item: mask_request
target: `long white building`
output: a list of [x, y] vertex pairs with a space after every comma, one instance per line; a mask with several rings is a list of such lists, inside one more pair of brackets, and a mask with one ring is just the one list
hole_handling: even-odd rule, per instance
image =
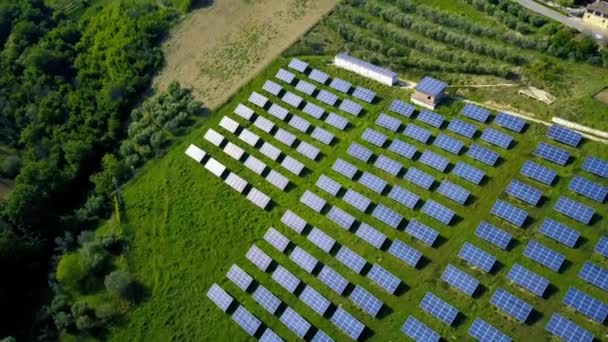
[[335, 56], [334, 63], [337, 66], [374, 80], [387, 85], [391, 86], [398, 83], [398, 74], [388, 69], [380, 67], [352, 56], [346, 53], [341, 53]]

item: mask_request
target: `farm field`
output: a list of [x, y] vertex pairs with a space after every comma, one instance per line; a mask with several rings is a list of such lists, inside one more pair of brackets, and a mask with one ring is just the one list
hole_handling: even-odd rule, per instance
[[[400, 327], [411, 314], [447, 340], [470, 340], [467, 331], [476, 317], [480, 317], [515, 340], [549, 340], [544, 327], [553, 313], [558, 312], [603, 339], [606, 328], [565, 307], [561, 301], [571, 285], [606, 303], [607, 293], [577, 277], [582, 264], [587, 260], [606, 268], [606, 259], [592, 251], [601, 235], [607, 235], [605, 206], [567, 190], [573, 175], [579, 175], [606, 186], [606, 181], [580, 169], [587, 154], [608, 160], [608, 149], [597, 143], [585, 140], [578, 148], [570, 148], [546, 138], [547, 127], [530, 123], [521, 135], [505, 130], [494, 122], [496, 112], [485, 126], [462, 116], [463, 101], [449, 101], [436, 110], [449, 121], [460, 119], [476, 126], [479, 132], [471, 139], [456, 135], [442, 126], [439, 130], [417, 120], [418, 109], [411, 119], [389, 112], [388, 107], [395, 98], [409, 103], [409, 91], [386, 87], [333, 67], [329, 57], [302, 56], [311, 66], [376, 92], [379, 98], [374, 104], [366, 104], [348, 95], [339, 95], [362, 105], [365, 111], [358, 118], [319, 102], [274, 77], [279, 68], [286, 68], [290, 58], [279, 58], [244, 87], [213, 115], [202, 120], [198, 127], [164, 157], [147, 165], [137, 178], [123, 190], [127, 211], [121, 227], [109, 222], [102, 230], [123, 229], [132, 241], [126, 262], [148, 294], [142, 303], [127, 313], [119, 325], [111, 328], [110, 340], [160, 340], [183, 339], [214, 341], [244, 340], [248, 337], [230, 318], [205, 297], [212, 283], [218, 283], [240, 303], [285, 340], [295, 340], [296, 336], [253, 301], [251, 297], [226, 279], [226, 273], [232, 264], [237, 264], [313, 325], [337, 340], [347, 340], [346, 335], [276, 283], [244, 257], [252, 243], [336, 305], [349, 312], [369, 328], [366, 338], [372, 341], [404, 340]], [[262, 239], [269, 227], [273, 227], [319, 260], [342, 274], [350, 283], [360, 285], [382, 301], [388, 307], [379, 318], [372, 318], [347, 298], [331, 291], [316, 277], [304, 271]], [[364, 276], [358, 275], [283, 224], [281, 218], [286, 210], [290, 210], [360, 255], [370, 264], [379, 264], [400, 279], [405, 286], [397, 295], [391, 295]], [[424, 261], [415, 269], [381, 249], [377, 249], [300, 202], [301, 195], [308, 190], [394, 240], [400, 240], [424, 254]], [[345, 189], [352, 189], [398, 212], [404, 218], [403, 227], [413, 219], [434, 228], [441, 235], [435, 247], [427, 246], [400, 229], [395, 229], [347, 204], [341, 196], [333, 197], [314, 185], [323, 173], [338, 182]], [[468, 148], [474, 143], [498, 152], [501, 159], [495, 168], [479, 163], [463, 153], [456, 157], [431, 144], [422, 144], [399, 133], [392, 133], [374, 124], [381, 112], [389, 113], [406, 125], [412, 123], [431, 131], [434, 138], [440, 133], [462, 140]], [[184, 154], [189, 144], [195, 144], [255, 187], [272, 197], [273, 203], [268, 211], [261, 210]], [[418, 195], [422, 203], [410, 209], [333, 171], [332, 164], [340, 157], [362, 170], [376, 174], [393, 186], [398, 185]], [[211, 128], [287, 177], [292, 185], [283, 193], [202, 137]], [[307, 171], [300, 177], [295, 176], [217, 124], [226, 115], [304, 164]], [[415, 167], [435, 177], [435, 184], [429, 192], [401, 178], [389, 175], [353, 157], [346, 152], [353, 141], [371, 150], [376, 158], [382, 154], [396, 160], [406, 169]], [[316, 141], [246, 101], [254, 90], [277, 104], [334, 134], [337, 142], [328, 146]], [[239, 103], [246, 104], [275, 125], [320, 149], [321, 155], [316, 162], [308, 159], [233, 113]], [[268, 78], [309, 101], [348, 119], [351, 124], [344, 132], [289, 106], [261, 88]], [[532, 305], [535, 310], [526, 324], [518, 323], [488, 303], [499, 286]], [[547, 279], [551, 284], [545, 298], [539, 298], [508, 281], [507, 274], [516, 262]], [[361, 136], [368, 127], [386, 134], [390, 140], [401, 139], [415, 146], [418, 152], [412, 161], [364, 141]], [[560, 272], [554, 272], [522, 255], [530, 240], [535, 240], [565, 255], [566, 261]], [[428, 290], [458, 309], [459, 317], [451, 328], [417, 307]], [[572, 249], [541, 235], [538, 230], [544, 218], [554, 218], [581, 233], [580, 242]], [[562, 194], [593, 208], [597, 213], [590, 227], [555, 212], [553, 207]], [[448, 263], [479, 280], [481, 289], [471, 299], [439, 279]], [[497, 264], [491, 273], [484, 273], [456, 256], [466, 240], [496, 257]], [[514, 237], [508, 250], [501, 250], [473, 234], [482, 219], [510, 233]], [[538, 208], [528, 205], [503, 193], [513, 177], [540, 190], [544, 197]], [[497, 198], [527, 211], [530, 219], [522, 229], [489, 214]], [[543, 185], [518, 174], [526, 160], [531, 160], [557, 171], [559, 180], [552, 186]], [[562, 167], [531, 155], [539, 142], [546, 142], [566, 150], [572, 154], [571, 162]], [[472, 197], [466, 205], [456, 204], [438, 193], [437, 184], [447, 179], [469, 190]], [[447, 226], [422, 213], [421, 204], [433, 200], [455, 211], [457, 217]], [[453, 166], [460, 160], [483, 170], [487, 179], [478, 186], [455, 176]], [[511, 135], [515, 141], [505, 150], [482, 141], [478, 135], [489, 127]], [[422, 164], [418, 156], [428, 149], [449, 159], [451, 166], [443, 173]], [[307, 79], [303, 74], [296, 73], [297, 79]], [[330, 89], [311, 81], [319, 89]]]

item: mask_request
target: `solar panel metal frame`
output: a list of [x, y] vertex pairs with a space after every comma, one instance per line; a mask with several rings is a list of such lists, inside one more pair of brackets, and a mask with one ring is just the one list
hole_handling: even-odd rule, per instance
[[397, 229], [403, 220], [403, 216], [398, 213], [392, 209], [387, 207], [382, 204], [377, 204], [372, 213], [372, 216], [389, 226], [395, 229]]
[[522, 227], [526, 220], [528, 215], [526, 211], [510, 204], [507, 202], [497, 199], [491, 210], [492, 214], [498, 217], [519, 227]]
[[252, 245], [246, 254], [246, 258], [259, 268], [261, 270], [265, 272], [273, 261], [271, 257], [270, 257], [264, 252], [255, 245]]
[[439, 203], [429, 198], [422, 207], [421, 211], [429, 216], [434, 219], [446, 225], [449, 225], [454, 217], [455, 213], [454, 211]]
[[335, 292], [341, 296], [349, 283], [344, 277], [330, 267], [325, 265], [319, 273], [317, 277], [326, 285]]
[[262, 322], [249, 312], [246, 308], [241, 305], [239, 305], [231, 317], [248, 335], [253, 336], [259, 328], [261, 326]]
[[422, 154], [418, 160], [419, 162], [428, 166], [443, 173], [449, 164], [449, 159], [446, 158], [434, 152], [429, 150], [425, 150]]
[[329, 85], [330, 88], [334, 89], [343, 93], [348, 93], [348, 92], [352, 86], [353, 85], [349, 82], [344, 80], [336, 77], [337, 78], [333, 78]]
[[426, 110], [423, 110], [418, 114], [417, 119], [418, 120], [436, 128], [440, 128], [443, 124], [445, 120], [444, 119], [443, 115], [424, 109]]
[[573, 287], [570, 287], [563, 299], [562, 303], [583, 315], [601, 324], [605, 323], [608, 313], [608, 305], [593, 297]]
[[335, 137], [334, 134], [333, 134], [328, 131], [324, 129], [319, 127], [315, 127], [312, 132], [311, 135], [312, 138], [326, 145], [331, 145]]
[[332, 112], [330, 113], [329, 113], [325, 120], [326, 123], [342, 131], [345, 130], [348, 125], [349, 121], [345, 118], [339, 115]]
[[552, 162], [561, 166], [563, 166], [567, 163], [570, 158], [570, 153], [565, 150], [556, 147], [543, 142], [540, 142], [537, 147], [533, 154], [546, 160]]
[[233, 264], [228, 271], [226, 275], [227, 278], [243, 291], [247, 291], [247, 290], [253, 281], [253, 278], [237, 265]]
[[350, 294], [349, 299], [364, 311], [371, 315], [372, 317], [376, 317], [378, 313], [384, 304], [381, 300], [377, 298], [369, 292], [362, 287], [358, 285], [356, 285]]
[[397, 176], [404, 166], [400, 164], [400, 163], [384, 155], [379, 155], [377, 159], [375, 160], [374, 165], [377, 168], [390, 174], [394, 176]]
[[355, 218], [343, 210], [337, 207], [333, 206], [328, 212], [326, 216], [332, 221], [340, 226], [345, 229], [349, 230], [355, 222]]
[[604, 203], [605, 199], [608, 194], [608, 186], [603, 186], [592, 181], [577, 175], [575, 175], [571, 181], [568, 187], [571, 191], [600, 203]]
[[553, 124], [549, 129], [547, 133], [548, 137], [554, 140], [573, 147], [577, 147], [582, 139], [582, 135], [575, 131], [559, 125]]
[[387, 195], [390, 198], [396, 201], [402, 205], [408, 208], [412, 209], [416, 206], [420, 199], [420, 197], [412, 192], [403, 188], [399, 186], [395, 185]]
[[505, 191], [508, 194], [512, 196], [533, 206], [537, 206], [541, 199], [543, 195], [542, 191], [524, 183], [514, 179], [510, 182]]
[[549, 218], [545, 218], [538, 230], [540, 233], [546, 236], [571, 248], [574, 248], [580, 236], [579, 232], [555, 220]]
[[291, 229], [300, 234], [302, 233], [302, 232], [308, 224], [307, 221], [302, 218], [290, 210], [287, 210], [283, 215], [281, 218], [281, 222]]
[[447, 128], [447, 129], [451, 131], [467, 138], [472, 139], [475, 134], [477, 131], [477, 127], [471, 124], [470, 124], [458, 119], [453, 119], [449, 124]]
[[486, 273], [490, 273], [496, 262], [496, 257], [487, 252], [480, 248], [468, 242], [465, 243], [458, 253], [458, 256], [472, 265]]
[[555, 171], [551, 169], [536, 163], [528, 160], [524, 164], [520, 170], [520, 174], [537, 181], [546, 185], [552, 185], [557, 175]]
[[422, 300], [419, 304], [419, 307], [434, 317], [438, 319], [450, 327], [457, 316], [460, 311], [442, 299], [430, 292], [426, 292], [426, 293]]
[[498, 153], [490, 149], [481, 146], [476, 144], [472, 144], [467, 152], [468, 156], [480, 162], [489, 166], [494, 166], [500, 157]]
[[357, 340], [360, 336], [365, 328], [365, 325], [359, 321], [342, 308], [338, 307], [330, 319], [333, 324], [341, 330], [348, 336], [353, 340]]
[[387, 251], [392, 255], [404, 262], [410, 266], [415, 268], [418, 264], [423, 255], [421, 252], [399, 240], [393, 240], [390, 246]]
[[462, 205], [466, 203], [470, 195], [470, 192], [464, 188], [448, 180], [442, 181], [437, 189], [438, 193], [443, 195], [447, 198], [453, 200], [453, 201]]
[[368, 142], [376, 146], [380, 147], [384, 146], [384, 145], [388, 139], [388, 137], [384, 134], [378, 131], [371, 128], [366, 128], [364, 132], [362, 133], [361, 137], [363, 140]]
[[283, 89], [284, 88], [275, 82], [270, 80], [266, 80], [262, 88], [262, 89], [271, 94], [275, 96], [279, 96], [278, 95]]
[[252, 295], [253, 299], [268, 312], [274, 315], [281, 303], [281, 300], [276, 297], [273, 293], [260, 284], [255, 290]]
[[424, 144], [426, 144], [430, 138], [431, 136], [431, 132], [427, 130], [412, 123], [411, 123], [406, 126], [406, 127], [403, 133], [405, 135], [415, 140]]
[[485, 172], [479, 169], [464, 162], [460, 161], [457, 162], [452, 171], [455, 175], [476, 185], [479, 185], [485, 177]]
[[353, 179], [358, 170], [354, 165], [340, 158], [338, 158], [334, 163], [332, 166], [332, 170], [333, 170], [350, 179]]
[[300, 338], [304, 338], [304, 337], [311, 328], [311, 324], [303, 318], [303, 317], [290, 307], [287, 307], [281, 315], [279, 319], [286, 327], [294, 333]]
[[289, 64], [288, 63], [288, 67], [299, 72], [304, 73], [308, 67], [308, 63], [296, 58], [292, 58]]
[[535, 295], [541, 297], [543, 296], [550, 282], [545, 278], [530, 270], [519, 264], [515, 263], [507, 275], [508, 279], [518, 285]]
[[608, 269], [603, 268], [599, 266], [588, 261], [585, 261], [578, 274], [579, 278], [580, 278], [593, 285], [607, 292], [608, 292]]
[[591, 333], [558, 313], [553, 313], [549, 321], [545, 327], [545, 330], [564, 341], [568, 341], [575, 342], [573, 341], [584, 342], [590, 342], [594, 341], [595, 336]]
[[416, 147], [408, 143], [402, 141], [398, 139], [394, 139], [391, 144], [388, 148], [388, 150], [393, 152], [403, 157], [411, 160], [417, 151]]
[[292, 73], [282, 68], [281, 69], [280, 68], [275, 76], [275, 78], [276, 78], [289, 84], [291, 84], [295, 78], [295, 75]]
[[558, 273], [562, 266], [565, 259], [565, 256], [558, 252], [534, 240], [529, 240], [528, 244], [524, 250], [523, 254], [530, 259]]
[[472, 276], [452, 265], [448, 264], [441, 275], [441, 279], [448, 283], [448, 284], [462, 292], [468, 296], [473, 296], [476, 290], [479, 285], [479, 281]]
[[482, 123], [486, 123], [491, 113], [489, 110], [483, 108], [476, 105], [470, 103], [466, 103], [461, 112], [463, 116], [467, 117], [471, 119]]
[[302, 110], [302, 112], [303, 112], [314, 118], [319, 119], [322, 117], [325, 111], [323, 108], [313, 103], [309, 102], [308, 101]]
[[345, 100], [342, 100], [338, 108], [343, 111], [354, 116], [359, 116], [363, 108], [362, 106], [348, 99], [343, 99]]
[[490, 303], [499, 309], [517, 320], [521, 322], [525, 322], [528, 318], [533, 309], [532, 305], [524, 301], [501, 288], [497, 288], [492, 297], [491, 298]]
[[348, 154], [366, 163], [367, 163], [373, 154], [371, 150], [353, 141], [347, 150], [347, 154]]
[[365, 171], [358, 180], [360, 184], [361, 184], [373, 191], [380, 194], [383, 192], [387, 185], [386, 181], [379, 177], [366, 171]]
[[397, 290], [401, 283], [401, 280], [396, 276], [390, 272], [377, 264], [373, 264], [366, 276], [373, 282], [391, 294], [394, 294]]
[[480, 139], [489, 143], [496, 146], [500, 147], [504, 149], [509, 149], [513, 139], [510, 135], [501, 132], [497, 130], [490, 127], [487, 127], [483, 132]]
[[587, 156], [582, 166], [582, 169], [588, 172], [603, 178], [608, 178], [608, 161], [592, 156]]
[[375, 92], [366, 88], [359, 86], [357, 86], [354, 90], [352, 94], [352, 96], [359, 99], [363, 101], [371, 104], [374, 100], [376, 96]]
[[365, 259], [348, 248], [342, 245], [341, 247], [335, 256], [336, 259], [344, 265], [356, 273], [360, 274], [363, 267], [368, 263]]
[[608, 258], [608, 237], [602, 235], [594, 247], [594, 251], [599, 254], [603, 256]]
[[468, 330], [468, 334], [473, 337], [479, 341], [496, 342], [511, 342], [512, 340], [510, 337], [503, 333], [499, 330], [483, 320], [477, 317]]
[[319, 177], [319, 178], [315, 184], [316, 186], [331, 195], [335, 197], [340, 191], [343, 187], [338, 182], [327, 176], [323, 174]]
[[215, 283], [214, 283], [207, 292], [206, 296], [219, 308], [223, 311], [226, 312], [231, 305], [235, 301], [225, 290]]
[[366, 211], [371, 203], [371, 200], [365, 196], [354, 190], [348, 189], [345, 193], [342, 198], [344, 201], [357, 209], [362, 212]]
[[316, 246], [328, 254], [334, 246], [336, 242], [334, 239], [319, 229], [314, 226], [308, 235], [307, 234], [307, 239], [313, 243]]
[[410, 167], [404, 176], [404, 178], [412, 183], [421, 187], [428, 191], [435, 181], [435, 178], [427, 173], [418, 169], [414, 167]]
[[414, 111], [415, 111], [415, 107], [412, 105], [396, 99], [395, 98], [389, 107], [389, 110], [393, 112], [401, 115], [405, 117], [410, 118]]
[[299, 80], [295, 87], [297, 90], [307, 95], [312, 96], [312, 95], [316, 89], [316, 86], [308, 82], [303, 80]]
[[554, 210], [560, 213], [584, 224], [589, 225], [591, 221], [595, 215], [595, 211], [594, 209], [579, 202], [571, 199], [565, 196], [560, 196], [558, 200], [554, 206]]
[[408, 336], [416, 341], [433, 342], [439, 342], [442, 337], [433, 330], [412, 316], [408, 316], [407, 320], [406, 320], [401, 328], [401, 332]]
[[525, 127], [526, 121], [520, 118], [501, 112], [497, 114], [493, 122], [502, 127], [517, 133], [521, 133]]
[[285, 252], [285, 251], [290, 243], [290, 240], [285, 236], [274, 228], [270, 227], [267, 231], [264, 236], [264, 240], [266, 241], [276, 249], [281, 252]]
[[446, 135], [442, 133], [437, 136], [433, 143], [436, 146], [447, 152], [451, 153], [455, 155], [459, 155], [464, 145], [461, 141], [450, 136]]
[[379, 126], [389, 130], [393, 132], [398, 132], [402, 124], [402, 122], [398, 119], [384, 113], [380, 113], [375, 122], [375, 124]]
[[432, 247], [434, 243], [439, 235], [438, 232], [422, 223], [412, 218], [405, 229], [405, 232], [420, 241]]
[[501, 249], [506, 250], [509, 244], [512, 239], [512, 235], [505, 231], [483, 220], [478, 226], [475, 232], [475, 235], [496, 246]]
[[319, 315], [323, 316], [331, 304], [331, 302], [317, 291], [313, 288], [307, 285], [299, 296], [299, 299]]
[[313, 210], [317, 212], [321, 212], [324, 207], [325, 207], [327, 203], [324, 199], [312, 192], [308, 190], [306, 190], [302, 196], [300, 198], [300, 202], [304, 204]]

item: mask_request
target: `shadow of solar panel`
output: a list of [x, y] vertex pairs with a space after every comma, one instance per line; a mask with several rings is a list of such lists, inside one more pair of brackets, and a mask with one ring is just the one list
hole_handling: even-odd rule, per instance
[[470, 182], [474, 184], [479, 185], [485, 176], [484, 172], [468, 164], [459, 161], [455, 166], [452, 172], [459, 177]]
[[434, 181], [434, 177], [420, 170], [419, 170], [414, 167], [410, 167], [403, 178], [427, 190], [433, 185]]
[[412, 316], [408, 316], [406, 321], [401, 328], [401, 332], [408, 336], [416, 341], [433, 342], [439, 342], [441, 337], [437, 333], [427, 326]]
[[233, 301], [233, 298], [224, 290], [218, 285], [214, 283], [208, 291], [206, 295], [210, 300], [224, 312], [229, 308]]
[[312, 80], [322, 84], [325, 84], [329, 78], [329, 75], [317, 69], [313, 69], [309, 75], [308, 77]]
[[375, 263], [368, 272], [367, 277], [373, 282], [388, 292], [394, 294], [397, 289], [401, 283], [401, 280], [390, 272]]
[[355, 166], [350, 163], [338, 158], [334, 163], [332, 166], [332, 170], [333, 170], [337, 172], [350, 179], [352, 179], [355, 175], [358, 170]]
[[331, 133], [324, 129], [319, 127], [315, 127], [312, 132], [311, 135], [312, 138], [326, 145], [330, 145], [333, 141], [335, 137], [334, 134]]
[[375, 130], [370, 128], [366, 128], [361, 137], [362, 137], [363, 140], [368, 142], [376, 146], [381, 147], [385, 144], [387, 140], [387, 136], [386, 135]]
[[578, 274], [580, 278], [593, 285], [607, 292], [608, 292], [608, 269], [603, 268], [588, 261], [586, 261], [581, 269]]
[[554, 207], [554, 210], [582, 223], [588, 225], [593, 217], [595, 213], [594, 209], [564, 196], [560, 196], [557, 202]]
[[337, 114], [333, 113], [329, 113], [329, 114], [325, 120], [326, 123], [340, 130], [344, 130], [347, 126], [349, 122], [348, 120]]
[[261, 325], [261, 321], [254, 316], [246, 309], [242, 306], [239, 306], [232, 315], [232, 319], [245, 331], [248, 335], [253, 336]]
[[563, 255], [531, 239], [523, 253], [527, 257], [532, 260], [537, 262], [546, 267], [558, 273], [565, 259]]
[[595, 246], [594, 251], [599, 254], [605, 257], [608, 257], [608, 237], [602, 235]]
[[359, 307], [372, 316], [375, 317], [383, 306], [383, 302], [374, 296], [363, 288], [357, 285], [353, 290], [349, 296], [349, 299]]
[[254, 113], [254, 111], [248, 107], [242, 104], [238, 104], [234, 111], [234, 113], [246, 120], [250, 121]]
[[339, 109], [345, 112], [358, 117], [362, 110], [362, 106], [348, 99], [344, 99], [340, 104]]
[[552, 185], [557, 175], [555, 171], [536, 163], [531, 161], [526, 161], [522, 167], [520, 171], [521, 174], [530, 178], [537, 181], [547, 185]]
[[487, 273], [491, 271], [497, 259], [492, 255], [477, 247], [470, 243], [466, 242], [465, 243], [458, 254], [459, 257], [468, 262], [477, 268]]
[[338, 307], [331, 318], [330, 317], [331, 322], [353, 340], [357, 340], [365, 328], [365, 327], [362, 323], [352, 316], [342, 308]]
[[409, 104], [399, 100], [393, 100], [389, 108], [389, 110], [395, 113], [399, 114], [408, 118], [412, 115], [415, 109], [415, 107]]
[[281, 163], [282, 166], [289, 171], [298, 176], [303, 172], [304, 166], [302, 163], [290, 156], [285, 156], [285, 157]]
[[357, 229], [355, 233], [360, 238], [379, 250], [384, 243], [386, 239], [385, 235], [374, 228], [363, 222]]
[[557, 313], [553, 313], [549, 321], [545, 327], [545, 330], [550, 333], [564, 341], [592, 342], [595, 337], [592, 333], [582, 328], [578, 325]]
[[293, 81], [295, 77], [296, 76], [292, 73], [286, 70], [281, 68], [281, 70], [280, 68], [275, 76], [275, 78], [276, 78], [289, 84], [291, 84]]
[[475, 320], [468, 330], [468, 334], [473, 337], [479, 341], [488, 342], [512, 342], [511, 338], [506, 335], [491, 325], [480, 318], [476, 318]]
[[338, 252], [335, 257], [337, 260], [356, 273], [359, 274], [363, 268], [366, 264], [365, 259], [348, 248], [344, 246], [341, 246]]
[[454, 201], [460, 204], [464, 204], [468, 199], [470, 195], [469, 191], [458, 185], [447, 180], [444, 180], [437, 189], [437, 192]]
[[226, 116], [221, 119], [219, 126], [227, 130], [232, 133], [236, 132], [240, 126], [237, 122], [230, 118]]
[[546, 160], [550, 161], [559, 165], [564, 166], [568, 161], [570, 157], [570, 153], [564, 150], [542, 142], [537, 145], [537, 147], [533, 154]]
[[260, 148], [260, 152], [267, 157], [275, 161], [280, 157], [281, 153], [282, 153], [280, 149], [273, 145], [267, 142], [264, 142]]
[[257, 158], [251, 155], [249, 155], [246, 160], [245, 159], [244, 165], [252, 171], [257, 174], [260, 175], [266, 170], [267, 166], [266, 164]]
[[321, 212], [321, 211], [325, 206], [327, 202], [323, 199], [315, 194], [307, 190], [300, 198], [300, 202], [317, 212]]
[[469, 149], [467, 153], [468, 156], [485, 164], [489, 166], [494, 166], [500, 157], [499, 154], [490, 149], [481, 146], [476, 144], [472, 144]]
[[265, 253], [255, 245], [252, 245], [246, 254], [246, 258], [259, 268], [260, 270], [265, 271], [267, 270], [272, 261], [272, 259]]
[[464, 145], [462, 142], [457, 139], [451, 137], [444, 134], [439, 134], [432, 144], [446, 151], [456, 155], [459, 155]]
[[270, 202], [270, 197], [259, 190], [255, 188], [252, 187], [246, 197], [250, 201], [257, 206], [262, 209], [266, 209], [266, 208]]
[[437, 170], [443, 173], [449, 164], [449, 160], [448, 159], [437, 154], [429, 150], [425, 150], [422, 154], [419, 159], [420, 162]]
[[368, 162], [372, 155], [372, 151], [357, 143], [353, 142], [349, 147], [347, 150], [347, 153], [352, 156], [364, 162]]
[[393, 186], [391, 190], [388, 195], [388, 197], [396, 201], [402, 205], [406, 207], [411, 209], [415, 207], [418, 202], [420, 198], [415, 194], [399, 186]]
[[272, 274], [272, 279], [276, 281], [279, 285], [292, 294], [300, 284], [300, 280], [294, 275], [289, 271], [279, 264]]
[[571, 248], [574, 247], [580, 235], [577, 231], [568, 227], [567, 226], [552, 219], [546, 218], [543, 222], [539, 229], [539, 232], [546, 236]]
[[428, 140], [431, 136], [431, 134], [429, 131], [414, 124], [408, 124], [404, 130], [404, 134], [409, 137], [422, 143], [426, 144]]
[[494, 122], [498, 125], [505, 128], [517, 133], [521, 133], [526, 124], [526, 121], [520, 118], [500, 112], [495, 118]]
[[388, 148], [388, 150], [393, 152], [403, 157], [408, 159], [412, 159], [416, 152], [416, 148], [412, 145], [408, 143], [402, 141], [398, 139], [395, 139]]
[[527, 203], [534, 206], [538, 204], [542, 197], [542, 192], [535, 188], [526, 184], [516, 180], [512, 180], [507, 187], [506, 192], [510, 195]]
[[355, 220], [353, 216], [347, 213], [341, 209], [334, 206], [329, 211], [326, 216], [332, 221], [347, 230], [351, 228]]
[[548, 131], [547, 136], [552, 139], [565, 144], [573, 147], [577, 147], [580, 142], [582, 138], [581, 134], [575, 131], [562, 126], [557, 125], [553, 124]]
[[295, 333], [298, 337], [303, 338], [311, 328], [311, 324], [290, 307], [287, 307], [280, 317], [279, 320], [290, 330]]
[[462, 114], [467, 117], [474, 120], [485, 124], [490, 114], [490, 111], [473, 104], [467, 103], [462, 110]]
[[326, 104], [334, 107], [338, 99], [338, 97], [334, 94], [325, 90], [320, 90], [316, 97], [316, 99]]
[[326, 285], [334, 291], [340, 295], [342, 294], [349, 283], [344, 277], [328, 266], [324, 266], [319, 273], [318, 278]]
[[297, 153], [298, 152], [302, 155], [314, 161], [317, 159], [320, 153], [320, 150], [316, 147], [306, 142], [302, 141], [301, 140], [296, 149]]
[[433, 127], [438, 128], [442, 125], [444, 121], [444, 117], [441, 115], [437, 113], [427, 110], [423, 110], [418, 114], [417, 119], [420, 121], [432, 126]]
[[504, 149], [508, 149], [513, 141], [512, 137], [507, 134], [501, 132], [492, 128], [488, 127], [484, 131], [481, 136], [480, 139], [496, 146], [500, 147]]
[[372, 103], [376, 96], [375, 92], [363, 87], [357, 86], [353, 92], [352, 96], [368, 103]]
[[267, 80], [264, 84], [262, 88], [264, 90], [273, 95], [278, 96], [278, 95], [282, 90], [283, 88], [278, 84], [277, 83], [270, 80]]
[[439, 233], [433, 229], [419, 222], [412, 218], [406, 227], [405, 232], [424, 243], [432, 247], [435, 241], [439, 235]]
[[430, 76], [426, 76], [415, 86], [415, 90], [432, 96], [436, 96], [443, 92], [446, 87], [447, 89], [447, 83], [431, 77]]
[[449, 326], [450, 326], [458, 314], [458, 310], [443, 300], [432, 293], [431, 292], [427, 292], [422, 300], [419, 305], [419, 307], [444, 323]]
[[315, 119], [320, 119], [321, 117], [324, 113], [324, 109], [308, 101], [302, 110], [302, 111], [312, 117], [317, 118]]
[[296, 232], [300, 234], [301, 234], [305, 227], [306, 227], [307, 223], [305, 220], [296, 214], [289, 210], [287, 210], [283, 215], [281, 219], [281, 222]]
[[290, 242], [290, 240], [274, 228], [270, 227], [264, 236], [264, 240], [266, 241], [276, 249], [281, 252], [284, 252], [288, 246]]
[[532, 271], [516, 263], [512, 267], [507, 276], [509, 280], [515, 283], [523, 288], [540, 297], [542, 297], [546, 290], [549, 284], [548, 280]]
[[314, 311], [320, 315], [323, 316], [329, 307], [331, 303], [327, 299], [314, 289], [309, 286], [306, 286], [298, 298]]
[[387, 207], [382, 204], [378, 204], [374, 209], [371, 215], [376, 218], [391, 227], [397, 229], [402, 221], [403, 220], [403, 216], [399, 214], [395, 211]]
[[570, 287], [563, 299], [562, 303], [569, 307], [595, 321], [602, 324], [606, 321], [606, 317], [608, 314], [608, 305], [597, 299], [573, 287]]
[[455, 214], [454, 211], [433, 200], [429, 199], [425, 203], [422, 208], [421, 211], [429, 216], [446, 225], [450, 224]]
[[371, 190], [377, 193], [382, 193], [386, 187], [387, 183], [383, 179], [368, 172], [364, 172], [360, 178], [359, 179], [359, 183], [360, 183]]
[[352, 85], [351, 83], [339, 78], [334, 78], [331, 82], [329, 86], [330, 87], [334, 89], [343, 93], [347, 93], [350, 89]]
[[608, 161], [603, 160], [592, 156], [588, 156], [582, 166], [582, 169], [588, 172], [593, 174], [604, 178], [608, 178]]
[[422, 253], [399, 240], [393, 240], [388, 250], [388, 252], [397, 258], [409, 265], [415, 268], [422, 257]]
[[266, 328], [261, 336], [259, 340], [261, 342], [281, 342], [283, 341], [274, 331], [269, 328]]
[[389, 130], [393, 132], [397, 132], [402, 124], [401, 121], [391, 116], [384, 113], [381, 113], [376, 120], [375, 123], [379, 126]]
[[403, 167], [400, 163], [394, 160], [383, 155], [380, 155], [376, 160], [374, 163], [374, 166], [379, 169], [388, 173], [394, 176], [397, 176]]
[[258, 285], [258, 286], [252, 295], [253, 299], [268, 312], [273, 315], [277, 310], [281, 303], [281, 302], [278, 298], [262, 285]]
[[491, 210], [492, 214], [509, 222], [521, 228], [527, 218], [527, 212], [510, 204], [506, 202], [501, 200], [497, 200]]
[[569, 189], [581, 195], [591, 199], [600, 203], [603, 203], [605, 199], [608, 194], [608, 187], [603, 186], [593, 182], [585, 178], [579, 176], [575, 176], [569, 185]]
[[296, 58], [292, 58], [288, 66], [289, 68], [299, 72], [304, 73], [306, 70], [308, 66], [308, 63]]
[[226, 277], [242, 290], [245, 291], [247, 290], [253, 281], [253, 278], [238, 266], [233, 264], [227, 273]]
[[448, 126], [447, 129], [462, 136], [466, 137], [470, 139], [474, 136], [477, 131], [477, 127], [473, 125], [457, 119], [453, 119]]
[[335, 244], [335, 240], [326, 234], [322, 231], [315, 227], [314, 227], [307, 236], [307, 239], [322, 250], [328, 254]]
[[365, 212], [371, 203], [371, 200], [365, 196], [349, 188], [344, 195], [343, 200], [357, 209], [362, 212]]
[[268, 98], [256, 92], [252, 92], [252, 93], [248, 99], [248, 101], [261, 108], [264, 108], [267, 102], [268, 102]]
[[238, 192], [241, 193], [243, 192], [248, 183], [244, 179], [237, 175], [233, 173], [230, 173], [225, 180], [225, 183]]
[[517, 320], [521, 322], [525, 322], [533, 309], [532, 305], [531, 305], [506, 291], [502, 288], [498, 288], [493, 295], [490, 301], [496, 307], [509, 315]]
[[303, 80], [299, 80], [295, 88], [299, 91], [307, 95], [312, 96], [312, 95], [316, 89], [316, 87], [312, 84]]
[[321, 175], [317, 181], [316, 184], [317, 187], [332, 195], [332, 196], [336, 196], [341, 189], [341, 185], [339, 183], [325, 175]]
[[504, 250], [507, 248], [512, 238], [511, 234], [508, 233], [503, 230], [492, 225], [485, 221], [482, 221], [477, 228], [475, 232], [475, 235]]
[[445, 281], [453, 287], [459, 290], [468, 296], [472, 296], [476, 290], [479, 284], [478, 280], [450, 264], [449, 263], [440, 278]]

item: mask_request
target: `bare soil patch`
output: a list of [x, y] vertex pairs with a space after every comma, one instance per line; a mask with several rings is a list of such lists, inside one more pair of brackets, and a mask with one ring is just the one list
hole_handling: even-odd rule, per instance
[[608, 89], [605, 89], [601, 91], [594, 96], [595, 99], [605, 104], [608, 104]]
[[154, 86], [161, 89], [174, 80], [178, 81], [184, 86], [192, 88], [194, 96], [208, 107], [214, 109], [221, 105], [235, 92], [315, 24], [336, 5], [336, 0], [217, 0], [210, 7], [198, 9], [189, 14], [171, 34], [164, 46], [166, 61], [166, 66], [154, 81]]

